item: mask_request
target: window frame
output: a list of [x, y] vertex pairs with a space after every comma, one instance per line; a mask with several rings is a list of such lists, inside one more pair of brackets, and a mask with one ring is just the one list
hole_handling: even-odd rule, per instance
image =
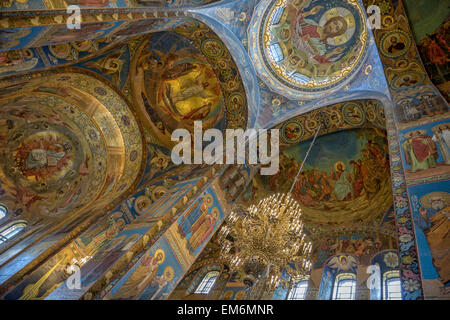
[[273, 58], [277, 63], [279, 63], [285, 59], [283, 58], [285, 58], [281, 47], [279, 43], [278, 42], [270, 45], [270, 51]]
[[[356, 292], [357, 288], [356, 275], [352, 273], [341, 273], [336, 276], [334, 280], [333, 290], [332, 295], [332, 300], [355, 300], [356, 298]], [[339, 292], [339, 290], [343, 287], [342, 284], [352, 282], [350, 293], [350, 297], [348, 298], [343, 298], [337, 296], [341, 294], [344, 294]]]
[[[288, 295], [286, 300], [305, 300], [307, 291], [308, 289], [308, 284], [309, 284], [307, 279], [301, 279], [296, 282], [294, 286], [289, 290]], [[302, 295], [300, 297], [299, 291], [303, 291]]]
[[[400, 274], [398, 270], [390, 270], [392, 271], [387, 271], [383, 273], [383, 300], [402, 300], [401, 283], [400, 278]], [[390, 283], [395, 282], [393, 281], [398, 282], [399, 286], [398, 284], [399, 291], [391, 292], [390, 293], [389, 287], [390, 289]], [[399, 293], [399, 296], [397, 296], [393, 298], [390, 297], [392, 293]]]
[[194, 292], [196, 294], [202, 294], [206, 295], [210, 293], [215, 284], [216, 281], [219, 276], [220, 272], [215, 270], [214, 270], [207, 272], [203, 277], [200, 283], [196, 288]]
[[[25, 220], [16, 220], [0, 228], [0, 245], [14, 238], [15, 237], [26, 228], [28, 224]], [[19, 230], [17, 232], [17, 229], [21, 229]]]

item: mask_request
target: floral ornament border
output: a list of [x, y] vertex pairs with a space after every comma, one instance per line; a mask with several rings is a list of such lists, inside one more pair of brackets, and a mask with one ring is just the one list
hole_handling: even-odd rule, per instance
[[403, 166], [401, 162], [400, 147], [392, 111], [386, 109], [386, 128], [388, 135], [390, 153], [391, 173], [394, 202], [395, 220], [398, 242], [399, 264], [400, 275], [402, 286], [402, 300], [423, 300], [423, 292], [416, 240], [413, 225], [413, 220], [409, 204], [405, 177], [403, 171]]

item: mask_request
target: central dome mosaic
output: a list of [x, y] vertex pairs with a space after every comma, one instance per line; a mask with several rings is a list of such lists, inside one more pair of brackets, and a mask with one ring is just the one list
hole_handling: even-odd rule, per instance
[[269, 72], [283, 85], [302, 92], [317, 92], [329, 89], [341, 84], [355, 72], [361, 64], [366, 50], [367, 33], [363, 9], [357, 1], [353, 0], [328, 1], [318, 0], [276, 0], [269, 3], [262, 15], [258, 37], [259, 51], [263, 59], [263, 63]]

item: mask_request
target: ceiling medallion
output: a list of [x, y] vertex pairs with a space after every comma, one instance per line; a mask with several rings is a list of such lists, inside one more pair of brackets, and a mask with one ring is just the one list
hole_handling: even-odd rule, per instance
[[367, 30], [363, 8], [356, 0], [271, 0], [260, 17], [258, 40], [258, 50], [266, 70], [282, 86], [304, 93], [314, 93], [326, 91], [344, 83], [358, 70], [361, 65], [367, 49]]

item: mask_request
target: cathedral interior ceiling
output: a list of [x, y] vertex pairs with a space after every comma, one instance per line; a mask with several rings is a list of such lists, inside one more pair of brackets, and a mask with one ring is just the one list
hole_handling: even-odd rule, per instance
[[[284, 0], [286, 10], [277, 26], [269, 26], [269, 19], [264, 20], [253, 12], [255, 5], [254, 0], [244, 4], [231, 0], [224, 10], [209, 9], [204, 16], [211, 15], [207, 21], [211, 28], [195, 19], [186, 17], [160, 18], [129, 20], [128, 16], [119, 16], [117, 21], [105, 14], [100, 23], [88, 14], [88, 22], [81, 33], [75, 30], [68, 33], [63, 24], [48, 25], [48, 21], [40, 25], [43, 15], [36, 26], [30, 26], [32, 21], [9, 18], [10, 27], [5, 34], [0, 35], [2, 48], [8, 50], [0, 52], [6, 62], [0, 69], [0, 77], [63, 65], [79, 64], [101, 74], [126, 92], [134, 89], [126, 86], [125, 81], [137, 71], [129, 65], [138, 62], [134, 50], [142, 50], [148, 54], [156, 47], [151, 40], [145, 50], [138, 46], [133, 38], [143, 33], [150, 33], [150, 38], [157, 38], [162, 35], [151, 34], [166, 30], [190, 39], [191, 44], [186, 44], [184, 50], [203, 56], [203, 61], [209, 63], [221, 85], [222, 97], [218, 103], [226, 106], [208, 113], [210, 117], [219, 112], [218, 120], [213, 122], [217, 127], [242, 127], [246, 124], [254, 126], [267, 127], [280, 122], [292, 115], [330, 104], [322, 101], [325, 94], [328, 101], [343, 93], [362, 98], [367, 91], [385, 94], [386, 87], [383, 72], [377, 60], [377, 50], [364, 24], [361, 24], [360, 6], [349, 3], [328, 2], [315, 7], [316, 13], [306, 19], [313, 25], [289, 26], [289, 19], [294, 21], [301, 8], [306, 9], [308, 5]], [[295, 33], [297, 28], [320, 30], [327, 24], [327, 31], [335, 21], [342, 28], [336, 31], [336, 36], [321, 40], [308, 47], [307, 43], [315, 43], [315, 38], [303, 43], [289, 38], [274, 38], [284, 49], [284, 54], [297, 66], [294, 73], [291, 65], [280, 64], [277, 68], [273, 69], [268, 77], [262, 76], [261, 70], [268, 69], [268, 65], [257, 62], [272, 56], [270, 46], [252, 49], [259, 42], [252, 38], [263, 31], [273, 35]], [[275, 69], [289, 75], [297, 85], [284, 86], [285, 91], [276, 89]], [[305, 67], [300, 61], [308, 60], [308, 52], [321, 47], [324, 54], [320, 61], [312, 59]], [[202, 118], [202, 114], [178, 104], [191, 118]], [[229, 32], [222, 41], [211, 29]], [[302, 84], [293, 78], [310, 76], [309, 84]], [[145, 71], [147, 79], [156, 76], [156, 72]], [[219, 121], [221, 110], [224, 114], [226, 125]], [[258, 7], [264, 7], [273, 2], [262, 1]], [[203, 100], [204, 104], [213, 106], [216, 102]], [[163, 54], [167, 55], [171, 48], [164, 48]], [[227, 59], [231, 61], [226, 69], [224, 63]], [[262, 80], [253, 81], [258, 73]], [[345, 66], [346, 72], [335, 71]], [[226, 28], [220, 28], [222, 22], [226, 22]], [[111, 64], [111, 58], [116, 59], [117, 64]], [[238, 83], [240, 78], [245, 80], [243, 85]], [[183, 46], [178, 45], [174, 50], [179, 50]], [[245, 113], [248, 119], [240, 119]], [[169, 129], [174, 125], [166, 123]], [[92, 58], [102, 55], [102, 59]], [[198, 8], [199, 16], [203, 11]], [[208, 112], [206, 106], [202, 112]], [[141, 108], [145, 101], [140, 101]], [[114, 51], [114, 56], [109, 56]]]
[[[58, 26], [50, 26], [45, 33], [31, 27], [14, 30], [12, 40], [2, 41], [3, 48], [25, 45], [34, 34], [32, 45], [38, 47], [0, 52], [7, 62], [1, 71], [4, 76], [56, 66], [71, 65], [94, 72], [122, 90], [134, 107], [137, 120], [146, 133], [148, 140], [168, 149], [173, 145], [169, 138], [173, 130], [182, 127], [192, 131], [194, 120], [203, 120], [203, 128], [246, 128], [249, 119], [248, 100], [239, 70], [240, 61], [235, 58], [220, 38], [205, 24], [194, 19], [178, 19], [162, 18], [147, 20], [91, 23], [87, 25], [88, 39], [75, 32], [63, 33]], [[249, 56], [253, 57], [253, 45], [257, 46], [257, 58], [265, 62], [260, 65], [254, 59], [258, 75], [267, 81], [260, 81], [261, 101], [258, 105], [263, 109], [271, 104], [267, 124], [311, 108], [308, 103], [325, 94], [334, 95], [345, 86], [347, 94], [358, 98], [358, 90], [348, 89], [350, 82], [355, 80], [354, 73], [362, 67], [369, 83], [383, 82], [377, 67], [372, 61], [373, 42], [369, 45], [367, 29], [362, 19], [361, 7], [350, 1], [322, 3], [310, 8], [310, 3], [294, 1], [260, 1], [261, 18], [257, 10], [250, 21], [252, 14], [235, 16], [237, 20], [250, 24], [252, 32], [236, 35], [247, 40]], [[319, 123], [323, 124], [321, 135], [349, 129], [347, 133], [334, 133], [348, 137], [355, 146], [362, 140], [383, 139], [384, 120], [383, 107], [379, 101], [354, 99], [299, 115], [275, 126], [280, 129], [283, 154], [300, 146], [313, 135]], [[130, 185], [134, 177], [128, 177], [125, 183], [119, 184], [124, 178], [120, 175], [132, 164], [139, 165], [142, 151], [124, 146], [137, 139], [124, 139], [119, 125], [135, 121], [130, 114], [129, 120], [118, 119], [113, 127], [116, 158], [125, 149], [129, 152], [120, 159], [104, 161], [115, 166], [105, 166], [103, 176], [89, 181], [106, 181], [116, 187], [102, 187], [108, 191], [125, 184]], [[365, 202], [354, 206], [368, 209], [358, 216], [349, 214], [335, 214], [333, 225], [341, 223], [350, 224], [376, 218]], [[301, 101], [279, 94], [271, 81], [279, 82], [290, 90], [309, 98]], [[310, 208], [310, 223], [323, 227], [325, 222], [316, 220], [315, 210], [327, 210], [332, 203]], [[88, 160], [91, 141], [80, 141], [82, 152], [77, 156]], [[279, 47], [288, 65], [276, 62], [275, 42]], [[71, 103], [79, 103], [84, 98], [74, 99], [69, 94], [77, 95], [77, 88], [65, 89]], [[107, 152], [114, 144], [103, 139], [104, 156], [114, 157], [114, 152]], [[14, 90], [18, 84], [6, 77], [6, 90]], [[354, 170], [348, 161], [356, 159], [340, 159], [347, 171]], [[335, 204], [333, 206], [341, 213], [349, 208]], [[376, 193], [381, 197], [386, 197], [388, 189]], [[257, 42], [249, 44], [255, 34], [259, 34]], [[79, 171], [81, 160], [74, 159]], [[386, 211], [391, 204], [384, 198]], [[271, 75], [265, 78], [261, 73], [268, 71]], [[386, 186], [388, 174], [381, 179]], [[62, 82], [53, 90], [61, 90]], [[88, 181], [89, 175], [78, 177]], [[358, 145], [358, 152], [367, 147]], [[293, 37], [304, 32], [304, 37]], [[337, 161], [331, 165], [337, 170]], [[86, 163], [90, 169], [95, 163]], [[292, 104], [292, 108], [279, 109]], [[118, 181], [110, 182], [112, 176]], [[58, 184], [52, 180], [48, 185]], [[345, 72], [336, 71], [345, 67]], [[310, 14], [301, 13], [308, 9]], [[316, 165], [318, 169], [329, 170]], [[330, 177], [334, 172], [326, 172]], [[80, 197], [87, 201], [90, 197]], [[85, 96], [92, 98], [92, 93]]]
[[[171, 133], [179, 127], [192, 131], [194, 120], [203, 120], [203, 128], [275, 128], [280, 130], [280, 171], [272, 176], [255, 175], [237, 204], [246, 207], [275, 192], [288, 191], [317, 129], [321, 125], [318, 138], [293, 190], [294, 198], [301, 204], [307, 233], [314, 241], [313, 268], [320, 268], [332, 255], [345, 252], [369, 262], [375, 250], [395, 249], [398, 243], [409, 241], [412, 218], [399, 210], [407, 210], [409, 197], [415, 189], [428, 185], [413, 185], [421, 178], [443, 180], [444, 163], [432, 173], [427, 169], [417, 172], [404, 150], [414, 135], [430, 135], [422, 140], [432, 146], [431, 136], [447, 127], [448, 108], [434, 84], [448, 101], [448, 94], [448, 9], [441, 0], [364, 1], [364, 6], [379, 3], [382, 15], [382, 31], [368, 30], [360, 0], [224, 0], [220, 7], [204, 6], [216, 2], [209, 0], [118, 0], [42, 1], [1, 1], [2, 10], [0, 42], [0, 200], [17, 216], [31, 223], [44, 220], [61, 224], [67, 217], [91, 208], [102, 209], [134, 190], [150, 196], [136, 199], [135, 208], [144, 209], [168, 190], [173, 175], [180, 179], [203, 176], [204, 171], [170, 166]], [[218, 248], [212, 240], [181, 283], [191, 283], [196, 270], [217, 260]], [[66, 29], [68, 15], [60, 13], [70, 4], [81, 5], [86, 16], [81, 31]], [[419, 190], [411, 210], [418, 210], [434, 194]], [[443, 195], [447, 182], [436, 185], [434, 195]], [[430, 2], [438, 9], [428, 16]], [[411, 242], [412, 254], [416, 260], [415, 243]], [[399, 245], [400, 255], [408, 249]], [[404, 3], [409, 17], [402, 13]], [[390, 132], [389, 149], [386, 129]], [[419, 276], [416, 270], [409, 275]], [[77, 224], [75, 220], [66, 230]]]
[[[61, 33], [58, 26], [42, 27], [46, 32], [33, 27], [10, 29], [13, 36], [2, 40], [2, 49], [18, 49], [1, 52], [6, 62], [0, 69], [3, 76], [60, 65], [73, 65], [96, 72], [122, 90], [135, 107], [141, 124], [157, 143], [167, 148], [171, 146], [170, 133], [180, 126], [192, 131], [194, 120], [203, 120], [205, 128], [229, 128], [246, 127], [249, 118], [248, 103], [239, 68], [241, 61], [235, 58], [218, 36], [206, 24], [190, 18], [161, 18], [148, 20], [90, 23], [87, 31], [92, 39], [81, 38], [77, 33]], [[267, 118], [259, 123], [281, 129], [281, 141], [286, 152], [312, 137], [319, 122], [323, 124], [321, 134], [344, 134], [335, 131], [349, 129], [346, 135], [368, 136], [366, 143], [382, 136], [380, 129], [384, 129], [383, 105], [377, 100], [361, 100], [363, 89], [385, 94], [385, 76], [374, 52], [375, 44], [363, 21], [362, 7], [353, 1], [329, 1], [322, 3], [307, 1], [275, 1], [265, 0], [251, 6], [243, 6], [241, 14], [228, 14], [228, 23], [238, 21], [249, 27], [231, 30], [244, 46], [255, 65], [256, 73], [261, 78], [258, 89], [261, 93], [258, 114]], [[319, 98], [327, 94], [327, 101], [342, 92], [348, 94], [353, 100], [298, 115], [300, 110], [306, 112], [319, 107]], [[224, 21], [227, 11], [217, 10], [212, 14], [217, 21]], [[387, 79], [391, 87], [402, 86], [402, 77]], [[15, 86], [6, 80], [2, 84], [12, 85], [8, 90], [14, 90]], [[348, 159], [343, 161], [347, 170], [351, 167]], [[372, 87], [359, 84], [365, 82], [376, 85]], [[30, 43], [33, 48], [19, 49]], [[369, 215], [361, 215], [360, 219], [367, 219]], [[357, 221], [355, 216], [345, 221]], [[358, 73], [367, 79], [362, 81]], [[282, 86], [285, 95], [279, 93]], [[402, 40], [411, 38], [408, 34]], [[293, 95], [301, 98], [293, 100]], [[289, 114], [297, 114], [293, 119]]]

